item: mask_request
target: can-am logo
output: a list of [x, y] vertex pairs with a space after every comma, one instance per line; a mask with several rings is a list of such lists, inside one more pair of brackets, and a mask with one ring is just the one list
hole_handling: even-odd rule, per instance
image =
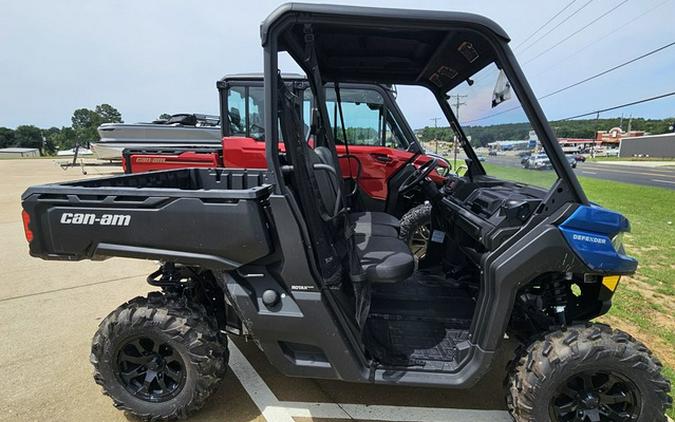
[[61, 224], [74, 225], [94, 225], [96, 224], [104, 226], [127, 226], [130, 224], [131, 216], [130, 215], [110, 214], [103, 214], [99, 216], [89, 213], [74, 213], [66, 212], [61, 215], [60, 222]]
[[602, 238], [598, 237], [590, 236], [585, 235], [573, 234], [573, 239], [575, 240], [579, 240], [592, 243], [601, 244], [605, 244], [607, 243], [607, 239]]

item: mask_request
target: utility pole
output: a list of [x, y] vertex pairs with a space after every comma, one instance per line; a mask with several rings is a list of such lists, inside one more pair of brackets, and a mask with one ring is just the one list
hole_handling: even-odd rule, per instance
[[[437, 122], [438, 124], [438, 120], [442, 119], [440, 117], [436, 117], [429, 119], [432, 120], [434, 123], [434, 127], [438, 129]], [[438, 151], [438, 139], [435, 132], [434, 143], [435, 141], [435, 152], [437, 155]]]
[[600, 113], [598, 112], [596, 113], [595, 132], [595, 138], [591, 147], [591, 158], [594, 159], [595, 157], [595, 146], [597, 141], [598, 133], [599, 121], [599, 117]]
[[[461, 100], [468, 97], [468, 95], [455, 94], [448, 97], [448, 100], [452, 108], [453, 104], [455, 108], [455, 116], [458, 122], [459, 120], [459, 111], [461, 106], [466, 105], [466, 103]], [[456, 135], [453, 141], [453, 156], [454, 154], [453, 163], [453, 168], [456, 169], [457, 167], [458, 140]], [[454, 105], [452, 101], [451, 101], [454, 97]]]
[[627, 132], [631, 132], [632, 128], [632, 115], [633, 114], [629, 115], [629, 121], [628, 123]]

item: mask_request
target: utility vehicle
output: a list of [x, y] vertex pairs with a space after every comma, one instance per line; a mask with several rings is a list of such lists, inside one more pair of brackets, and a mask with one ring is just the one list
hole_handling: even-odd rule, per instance
[[[408, 173], [408, 164], [421, 165], [437, 157], [437, 167], [429, 176], [436, 184], [443, 185], [452, 166], [444, 158], [424, 151], [396, 102], [395, 89], [391, 86], [376, 84], [346, 84], [341, 87], [340, 105], [346, 116], [344, 120], [346, 139], [342, 139], [342, 132], [335, 125], [336, 150], [345, 183], [349, 185], [352, 208], [356, 207], [364, 211], [383, 211], [401, 219], [399, 234], [419, 258], [425, 255], [431, 209], [423, 190], [414, 187], [404, 192], [398, 191]], [[124, 149], [122, 162], [125, 173], [134, 173], [192, 167], [197, 168], [267, 168], [262, 118], [264, 102], [262, 74], [229, 74], [218, 81], [222, 128], [222, 144], [220, 148], [184, 145], [180, 148], [150, 147]], [[289, 89], [302, 99], [302, 124], [308, 132], [315, 101], [306, 77], [298, 74], [284, 74], [283, 78]], [[331, 114], [337, 116], [338, 107], [333, 84], [328, 84], [328, 102]], [[314, 143], [313, 136], [307, 136], [309, 143]], [[455, 170], [461, 172], [464, 166], [460, 165]], [[279, 148], [284, 151], [284, 144], [280, 143]]]
[[[227, 371], [227, 335], [251, 336], [276, 369], [287, 375], [368, 383], [457, 388], [471, 387], [485, 375], [506, 335], [523, 343], [505, 374], [507, 407], [516, 421], [664, 421], [671, 387], [661, 374], [661, 364], [644, 345], [624, 332], [590, 321], [608, 310], [621, 276], [634, 273], [638, 262], [624, 253], [620, 238], [631, 227], [624, 216], [590, 203], [573, 173], [513, 55], [503, 28], [481, 16], [462, 13], [297, 4], [284, 4], [261, 24], [265, 79], [264, 130], [268, 170], [182, 169], [32, 187], [23, 195], [24, 224], [32, 255], [48, 259], [102, 259], [111, 255], [162, 260], [164, 264], [147, 281], [163, 290], [128, 301], [102, 320], [90, 350], [96, 380], [117, 407], [147, 419], [161, 420], [189, 415], [203, 404]], [[341, 83], [386, 83], [421, 86], [431, 91], [466, 151], [468, 171], [462, 176], [451, 175], [443, 188], [427, 181], [436, 164], [433, 159], [419, 167], [409, 164], [403, 189], [419, 184], [432, 200], [432, 219], [427, 254], [419, 262], [395, 233], [399, 221], [389, 214], [352, 210], [337, 159], [335, 122], [346, 117], [340, 109], [330, 120], [325, 84], [333, 82], [339, 105]], [[490, 106], [517, 99], [555, 169], [548, 189], [490, 177], [478, 160], [448, 102], [448, 95], [473, 95]], [[287, 87], [278, 71], [278, 53], [287, 52], [307, 73], [316, 103], [307, 132], [300, 118], [302, 99]], [[480, 86], [478, 72], [495, 82], [495, 90]]]

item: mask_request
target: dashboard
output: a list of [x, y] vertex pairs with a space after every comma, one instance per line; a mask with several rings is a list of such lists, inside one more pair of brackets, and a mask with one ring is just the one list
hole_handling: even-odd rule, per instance
[[516, 232], [527, 221], [541, 203], [547, 191], [539, 188], [501, 180], [486, 176], [472, 179], [465, 177], [450, 177], [442, 189], [441, 210], [448, 230], [463, 248], [470, 254], [479, 254], [497, 248], [501, 243]]

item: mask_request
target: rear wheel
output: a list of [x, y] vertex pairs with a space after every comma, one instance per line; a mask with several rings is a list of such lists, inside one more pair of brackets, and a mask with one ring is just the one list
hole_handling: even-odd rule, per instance
[[156, 421], [173, 419], [187, 416], [200, 408], [222, 379], [227, 367], [228, 350], [226, 344], [202, 307], [188, 305], [184, 299], [171, 298], [156, 292], [149, 294], [147, 298], [138, 297], [119, 307], [102, 321], [92, 343], [91, 361], [94, 366], [94, 380], [103, 388], [103, 393], [111, 397], [115, 406], [144, 419]]
[[431, 204], [425, 203], [417, 206], [408, 211], [401, 219], [399, 231], [399, 238], [408, 244], [411, 251], [418, 259], [422, 259], [426, 254], [427, 248], [427, 244], [430, 238], [431, 233], [430, 229], [431, 225]]
[[661, 374], [661, 364], [644, 345], [625, 333], [600, 324], [589, 324], [585, 326], [573, 326], [564, 331], [556, 331], [531, 344], [513, 364], [508, 380], [507, 402], [513, 418], [519, 422], [549, 421], [556, 422], [589, 422], [622, 421], [649, 422], [666, 421], [665, 412], [672, 404], [669, 396], [670, 384]]

